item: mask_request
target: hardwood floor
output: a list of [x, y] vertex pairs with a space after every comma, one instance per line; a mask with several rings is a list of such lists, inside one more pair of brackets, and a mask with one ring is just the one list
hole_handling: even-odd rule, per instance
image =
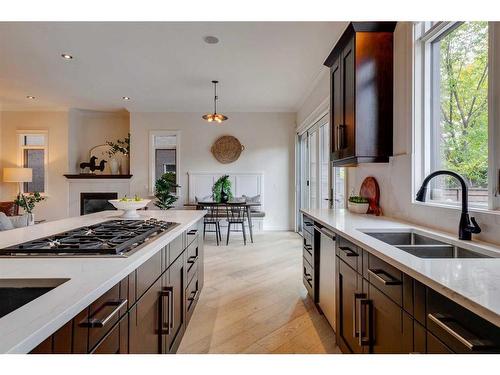
[[205, 246], [205, 284], [197, 306], [180, 346], [178, 353], [323, 353], [341, 353], [335, 343], [334, 334], [324, 316], [320, 315], [309, 297], [302, 283], [302, 244], [300, 235], [290, 232], [264, 232], [255, 234], [255, 243], [244, 246], [239, 233], [233, 235], [229, 246], [215, 246], [214, 234], [208, 234]]

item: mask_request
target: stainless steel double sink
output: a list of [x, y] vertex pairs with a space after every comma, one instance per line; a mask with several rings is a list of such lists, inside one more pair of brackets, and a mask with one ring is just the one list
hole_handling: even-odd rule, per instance
[[472, 246], [475, 250], [460, 247], [442, 240], [438, 240], [420, 233], [414, 229], [403, 231], [394, 229], [390, 231], [361, 231], [370, 236], [415, 256], [421, 258], [496, 258], [500, 257], [500, 253], [496, 253]]

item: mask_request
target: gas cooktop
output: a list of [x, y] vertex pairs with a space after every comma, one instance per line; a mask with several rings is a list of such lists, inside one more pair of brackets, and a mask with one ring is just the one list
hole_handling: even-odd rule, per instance
[[0, 256], [74, 256], [84, 257], [91, 256], [128, 256], [141, 245], [170, 230], [180, 224], [154, 219], [146, 220], [111, 220], [90, 226], [86, 226], [68, 231], [0, 249]]

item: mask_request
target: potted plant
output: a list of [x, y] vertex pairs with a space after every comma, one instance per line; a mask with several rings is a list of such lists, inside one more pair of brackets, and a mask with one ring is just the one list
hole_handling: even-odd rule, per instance
[[25, 194], [21, 193], [16, 197], [15, 203], [25, 211], [28, 215], [28, 225], [34, 225], [34, 217], [33, 210], [38, 202], [45, 200], [45, 197], [41, 196], [40, 192], [29, 193]]
[[176, 189], [180, 187], [176, 182], [175, 173], [171, 172], [167, 172], [160, 177], [155, 183], [155, 196], [157, 200], [155, 201], [154, 205], [162, 210], [166, 210], [174, 207], [174, 204], [179, 198], [175, 195]]
[[351, 212], [361, 214], [366, 214], [368, 210], [369, 206], [369, 200], [366, 198], [360, 196], [352, 195], [351, 195], [348, 200], [348, 210]]
[[229, 175], [223, 175], [217, 180], [213, 186], [212, 190], [214, 199], [215, 202], [220, 203], [226, 203], [234, 197], [231, 190], [231, 182], [229, 179]]
[[124, 139], [120, 139], [115, 142], [107, 141], [106, 143], [110, 148], [107, 153], [110, 158], [110, 168], [112, 174], [119, 174], [120, 165], [118, 161], [114, 156], [117, 154], [123, 154], [121, 169], [122, 174], [128, 174], [128, 159], [130, 152], [130, 132]]

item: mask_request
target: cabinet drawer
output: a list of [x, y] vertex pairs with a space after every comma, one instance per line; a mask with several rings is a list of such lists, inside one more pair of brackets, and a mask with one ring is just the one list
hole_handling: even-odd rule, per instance
[[314, 259], [312, 246], [306, 245], [304, 243], [303, 250], [303, 256], [307, 261], [310, 265], [314, 264]]
[[184, 246], [183, 235], [180, 235], [172, 241], [169, 245], [168, 257], [167, 264], [167, 268], [176, 260], [183, 251], [185, 248]]
[[162, 264], [161, 259], [162, 253], [160, 250], [156, 253], [136, 270], [136, 300], [138, 300], [155, 281], [155, 280], [159, 278], [162, 272]]
[[355, 245], [351, 242], [337, 235], [336, 242], [336, 252], [337, 256], [350, 266], [356, 271], [361, 273], [360, 264], [361, 266], [361, 258], [362, 252], [360, 248]]
[[199, 232], [198, 229], [198, 225], [199, 224], [195, 223], [186, 231], [186, 246], [189, 246], [193, 241], [197, 240]]
[[123, 292], [120, 294], [120, 284], [117, 284], [98, 299], [91, 304], [89, 308], [89, 316], [78, 324], [88, 328], [89, 348], [92, 348], [102, 339], [127, 311], [127, 294]]
[[431, 354], [453, 354], [454, 352], [443, 343], [431, 333], [427, 331], [426, 333], [427, 349], [426, 353]]
[[381, 260], [371, 254], [364, 252], [368, 255], [364, 257], [367, 261], [363, 261], [363, 275], [370, 283], [376, 287], [401, 307], [403, 303], [403, 273], [396, 268]]
[[90, 352], [92, 354], [128, 354], [128, 316], [126, 315], [121, 318], [121, 319], [106, 335]]
[[500, 329], [494, 325], [461, 306], [427, 287], [427, 314], [426, 318], [427, 330], [430, 332], [454, 352], [459, 353], [500, 353]]
[[303, 216], [303, 229], [311, 234], [313, 233], [314, 229], [314, 221], [310, 218], [304, 215]]
[[194, 277], [188, 285], [185, 291], [185, 295], [186, 317], [186, 322], [189, 322], [195, 307], [199, 298], [200, 292], [198, 277]]
[[193, 241], [189, 246], [186, 251], [186, 267], [187, 279], [187, 283], [189, 283], [197, 272], [198, 267], [199, 251], [198, 241]]
[[315, 300], [314, 285], [314, 270], [313, 268], [306, 259], [303, 259], [303, 282], [310, 296]]

